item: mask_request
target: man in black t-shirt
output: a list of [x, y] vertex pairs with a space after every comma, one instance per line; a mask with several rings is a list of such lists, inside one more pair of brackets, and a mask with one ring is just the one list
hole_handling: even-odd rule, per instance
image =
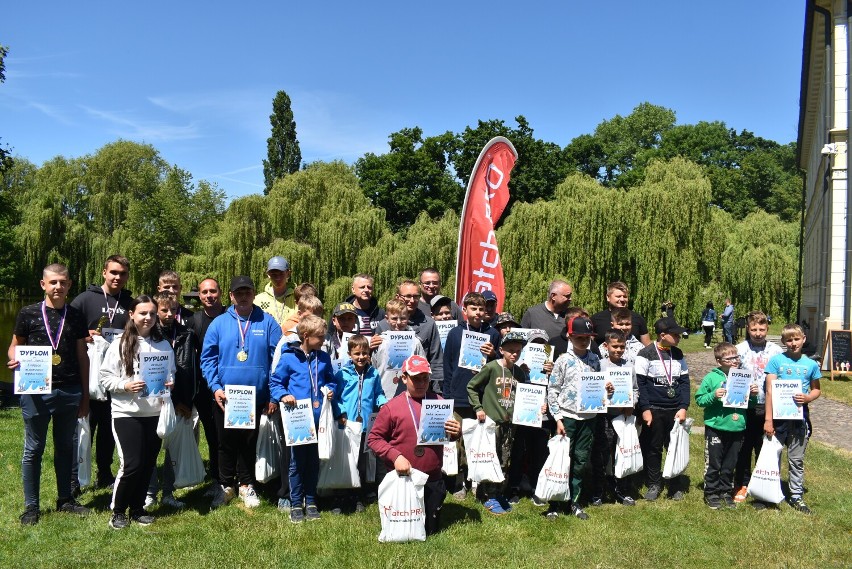
[[48, 346], [52, 360], [51, 386], [50, 392], [21, 394], [21, 404], [25, 433], [22, 467], [25, 510], [19, 519], [23, 525], [35, 525], [40, 519], [39, 503], [41, 464], [46, 443], [49, 424], [53, 419], [54, 466], [56, 471], [57, 499], [57, 511], [85, 515], [90, 511], [78, 503], [72, 496], [72, 464], [74, 460], [74, 438], [78, 417], [85, 417], [88, 413], [89, 400], [88, 385], [88, 359], [85, 339], [89, 334], [83, 314], [65, 302], [71, 282], [67, 268], [59, 264], [50, 264], [44, 270], [40, 284], [45, 293], [44, 301], [22, 308], [17, 317], [12, 340], [8, 350], [8, 367], [13, 370], [20, 366], [16, 353], [16, 346]]
[[[595, 314], [591, 317], [596, 335], [595, 342], [599, 344], [604, 344], [604, 335], [612, 329], [612, 310], [627, 307], [629, 299], [629, 290], [626, 284], [620, 281], [615, 281], [608, 284], [606, 294], [607, 309]], [[644, 346], [648, 346], [651, 342], [646, 320], [638, 313], [631, 311], [632, 317], [632, 325], [630, 333], [638, 339]]]

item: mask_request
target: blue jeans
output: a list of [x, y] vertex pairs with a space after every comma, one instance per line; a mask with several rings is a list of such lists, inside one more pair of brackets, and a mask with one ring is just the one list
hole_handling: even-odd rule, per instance
[[316, 503], [316, 492], [319, 473], [318, 445], [311, 444], [291, 446], [291, 457], [289, 470], [290, 498], [293, 507], [301, 507], [304, 499], [305, 505], [311, 505]]
[[82, 396], [80, 386], [72, 387], [57, 388], [47, 395], [21, 395], [21, 407], [25, 430], [24, 450], [22, 461], [22, 475], [25, 506], [39, 506], [40, 481], [42, 461], [45, 448], [49, 423], [53, 418], [54, 467], [56, 478], [58, 501], [70, 500], [72, 463], [74, 459], [74, 447], [73, 442], [77, 424], [77, 416]]

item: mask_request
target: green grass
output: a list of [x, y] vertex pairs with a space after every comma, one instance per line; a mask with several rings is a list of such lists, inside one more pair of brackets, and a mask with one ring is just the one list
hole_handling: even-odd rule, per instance
[[822, 396], [844, 403], [848, 405], [852, 405], [852, 375], [844, 375], [840, 376], [836, 375], [834, 380], [829, 379], [829, 374], [824, 373], [820, 384]]
[[806, 464], [807, 501], [816, 515], [804, 517], [783, 504], [778, 510], [759, 512], [743, 506], [734, 511], [711, 511], [701, 503], [702, 437], [692, 436], [689, 492], [684, 503], [640, 501], [634, 509], [610, 504], [590, 510], [589, 522], [566, 517], [550, 523], [525, 499], [514, 512], [499, 519], [488, 514], [470, 498], [460, 504], [449, 498], [443, 512], [444, 531], [424, 543], [380, 544], [376, 541], [380, 528], [377, 506], [371, 505], [364, 514], [334, 517], [325, 512], [321, 521], [292, 526], [268, 499], [256, 510], [247, 511], [235, 503], [210, 513], [202, 488], [177, 493], [190, 504], [183, 512], [161, 511], [157, 522], [145, 529], [134, 525], [121, 533], [108, 529], [107, 491], [85, 492], [81, 502], [99, 509], [84, 520], [51, 512], [55, 493], [50, 444], [45, 456], [42, 485], [43, 516], [38, 526], [22, 528], [17, 520], [22, 508], [20, 473], [22, 423], [19, 410], [0, 411], [2, 469], [0, 473], [0, 526], [4, 529], [0, 547], [1, 566], [60, 567], [90, 566], [131, 568], [140, 567], [337, 567], [546, 567], [557, 563], [576, 567], [797, 567], [846, 567], [852, 544], [852, 497], [848, 483], [852, 457], [813, 442], [808, 449]]

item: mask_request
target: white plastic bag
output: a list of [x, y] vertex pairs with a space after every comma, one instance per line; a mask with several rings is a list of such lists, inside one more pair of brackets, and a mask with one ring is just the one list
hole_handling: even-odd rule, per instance
[[363, 424], [355, 421], [347, 421], [345, 427], [339, 429], [338, 425], [334, 425], [332, 433], [332, 456], [327, 460], [321, 461], [317, 489], [334, 489], [357, 488], [361, 486], [358, 468], [358, 460], [360, 453], [361, 435]]
[[458, 474], [458, 454], [457, 441], [443, 444], [443, 462], [442, 471], [448, 476], [454, 476]]
[[426, 537], [425, 523], [426, 519], [424, 489], [428, 476], [422, 472], [412, 468], [409, 476], [401, 476], [394, 470], [388, 473], [381, 482], [378, 491], [378, 500], [381, 524], [381, 532], [378, 538], [379, 542], [392, 542], [425, 541]]
[[689, 433], [693, 420], [690, 418], [681, 423], [675, 420], [674, 425], [670, 433], [670, 442], [668, 448], [662, 476], [666, 479], [670, 479], [678, 476], [685, 471], [689, 461]]
[[758, 500], [769, 503], [777, 504], [784, 500], [784, 496], [781, 485], [780, 470], [780, 455], [784, 446], [773, 436], [768, 439], [764, 438], [761, 450], [750, 479], [748, 487], [748, 494]]
[[255, 478], [259, 483], [266, 483], [280, 475], [279, 467], [282, 451], [281, 444], [280, 419], [276, 420], [274, 415], [261, 414], [259, 422], [256, 449]]
[[162, 401], [162, 405], [157, 428], [157, 435], [164, 441], [170, 437], [176, 428], [178, 421], [178, 417], [175, 411], [174, 405], [170, 397], [165, 397]]
[[174, 468], [176, 488], [184, 488], [194, 486], [202, 483], [205, 477], [205, 468], [193, 433], [193, 422], [191, 418], [179, 418], [176, 422], [174, 429], [170, 436], [166, 439], [165, 446], [168, 450]]
[[475, 483], [486, 481], [497, 483], [504, 482], [504, 477], [496, 448], [496, 423], [487, 416], [485, 422], [481, 423], [475, 419], [463, 419], [462, 431], [464, 439], [468, 469], [468, 479]]
[[613, 469], [613, 473], [616, 478], [623, 478], [643, 470], [643, 461], [638, 434], [635, 424], [637, 418], [633, 415], [625, 418], [622, 414], [612, 418], [613, 428], [618, 436]]
[[77, 435], [78, 443], [76, 455], [78, 462], [78, 480], [81, 487], [86, 487], [91, 484], [92, 464], [91, 430], [88, 417], [78, 418], [77, 431]]
[[89, 391], [90, 399], [94, 400], [103, 401], [107, 400], [107, 394], [100, 382], [99, 373], [102, 360], [110, 344], [102, 336], [92, 336], [92, 343], [87, 344], [87, 350], [89, 361]]
[[544, 501], [570, 501], [571, 492], [570, 487], [570, 440], [567, 436], [557, 435], [548, 440], [549, 454], [539, 475], [535, 490], [535, 496]]
[[333, 452], [333, 434], [336, 427], [331, 404], [327, 397], [327, 395], [330, 389], [323, 386], [320, 390], [323, 396], [318, 428], [318, 452], [320, 460], [326, 460], [330, 458]]

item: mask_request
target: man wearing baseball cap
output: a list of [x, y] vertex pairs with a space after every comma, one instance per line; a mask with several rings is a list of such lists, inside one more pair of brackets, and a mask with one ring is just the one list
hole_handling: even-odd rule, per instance
[[[431, 374], [431, 370], [428, 360], [422, 356], [412, 355], [405, 360], [402, 369], [402, 378], [407, 390], [395, 397], [381, 408], [367, 439], [368, 445], [379, 458], [383, 459], [389, 468], [394, 468], [399, 475], [408, 475], [413, 467], [429, 476], [424, 492], [427, 536], [433, 534], [440, 529], [439, 513], [446, 495], [445, 485], [442, 477], [443, 445], [417, 445], [417, 433], [422, 401], [426, 399], [443, 399], [439, 395], [427, 393]], [[445, 422], [444, 427], [450, 440], [457, 440], [461, 431], [461, 424], [451, 417]]]
[[265, 286], [263, 291], [255, 297], [254, 304], [272, 316], [280, 326], [296, 313], [293, 288], [288, 286], [291, 273], [289, 261], [281, 256], [274, 256], [268, 262], [266, 274], [269, 278], [269, 282]]
[[257, 420], [254, 429], [225, 428], [224, 417], [226, 404], [225, 387], [231, 385], [253, 387], [255, 395], [255, 418], [262, 413], [271, 414], [277, 410], [277, 404], [270, 400], [269, 382], [271, 363], [275, 348], [281, 337], [281, 328], [271, 316], [253, 304], [255, 297], [255, 285], [249, 276], [233, 277], [229, 290], [232, 304], [223, 315], [213, 320], [206, 333], [200, 359], [203, 374], [214, 397], [213, 414], [218, 436], [219, 488], [211, 506], [215, 508], [227, 504], [237, 493], [234, 486], [239, 485], [239, 496], [249, 508], [260, 506], [260, 502], [254, 488], [255, 479], [253, 466], [256, 460]]

